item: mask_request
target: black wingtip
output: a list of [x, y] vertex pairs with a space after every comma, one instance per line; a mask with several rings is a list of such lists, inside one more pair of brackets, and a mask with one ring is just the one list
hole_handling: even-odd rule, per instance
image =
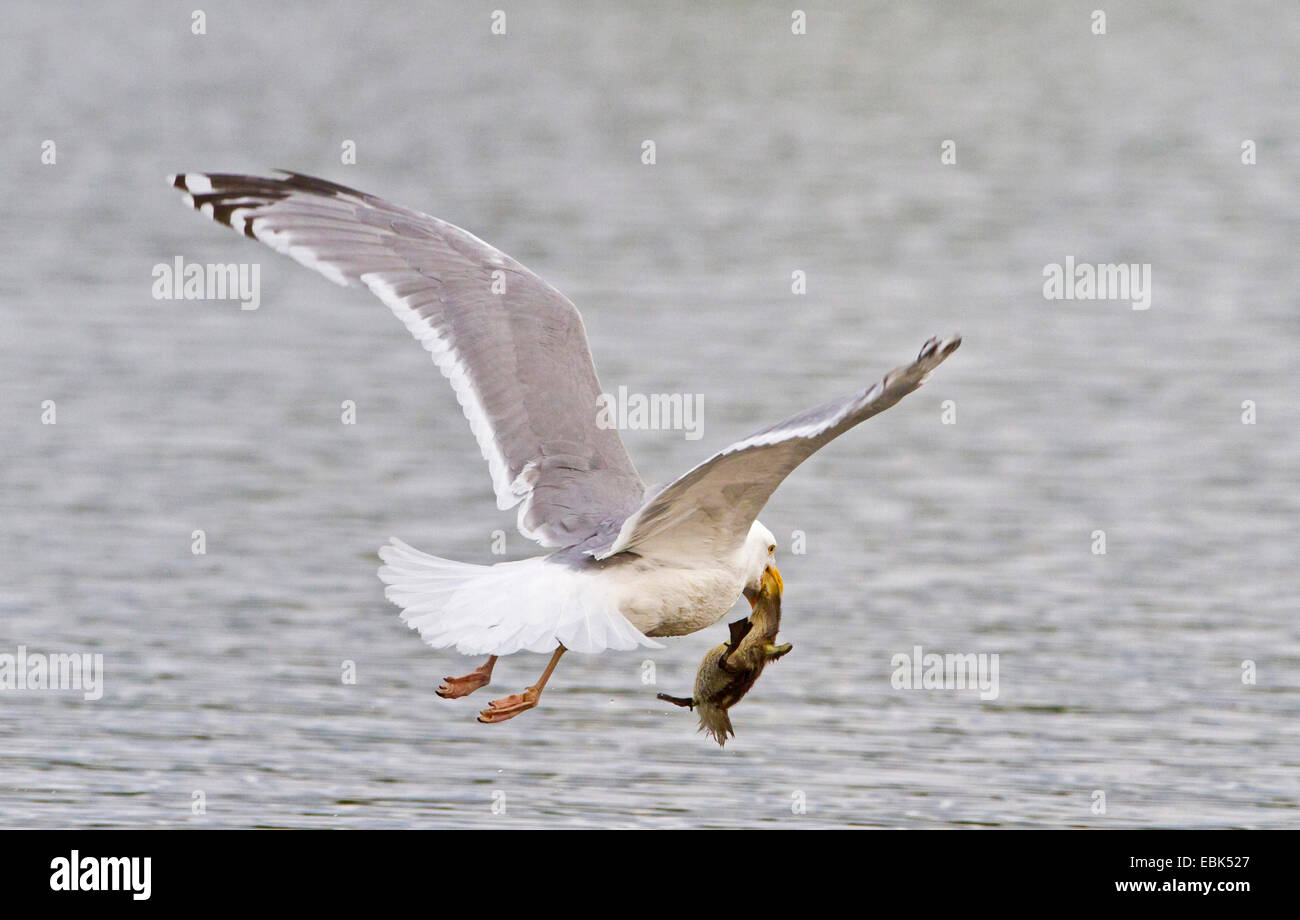
[[281, 174], [284, 178], [278, 181], [290, 187], [328, 196], [346, 195], [359, 198], [367, 198], [366, 194], [356, 189], [318, 177], [280, 168], [276, 168], [272, 171]]
[[962, 344], [962, 338], [960, 334], [956, 334], [942, 339], [937, 336], [931, 338], [924, 344], [918, 355], [918, 360], [925, 360], [936, 356], [941, 360], [952, 354]]

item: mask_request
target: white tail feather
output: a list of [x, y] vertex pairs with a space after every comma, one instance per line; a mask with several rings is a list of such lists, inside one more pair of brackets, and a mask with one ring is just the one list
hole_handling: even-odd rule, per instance
[[403, 610], [400, 618], [434, 648], [452, 647], [467, 655], [507, 655], [518, 651], [551, 652], [560, 644], [573, 651], [631, 650], [639, 646], [662, 647], [640, 633], [619, 611], [605, 581], [541, 557], [484, 566], [457, 562], [426, 554], [395, 538], [378, 552], [386, 565], [379, 569], [379, 576], [387, 585], [385, 596]]

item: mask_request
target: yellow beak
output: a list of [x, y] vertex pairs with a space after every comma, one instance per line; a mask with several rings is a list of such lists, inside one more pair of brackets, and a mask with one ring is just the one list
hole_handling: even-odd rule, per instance
[[763, 578], [763, 588], [779, 597], [783, 592], [784, 587], [782, 577], [777, 568], [773, 565], [766, 567]]
[[751, 605], [751, 610], [755, 608], [760, 595], [774, 596], [779, 598], [783, 592], [783, 580], [777, 567], [770, 565], [765, 568], [761, 581], [759, 591], [755, 592], [748, 588], [742, 592]]

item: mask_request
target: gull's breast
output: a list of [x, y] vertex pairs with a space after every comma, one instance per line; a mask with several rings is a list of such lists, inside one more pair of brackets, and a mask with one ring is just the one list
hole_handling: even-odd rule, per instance
[[743, 589], [743, 578], [740, 571], [716, 566], [685, 566], [639, 560], [610, 574], [619, 581], [618, 595], [620, 612], [643, 634], [652, 637], [685, 635], [715, 624], [730, 610]]

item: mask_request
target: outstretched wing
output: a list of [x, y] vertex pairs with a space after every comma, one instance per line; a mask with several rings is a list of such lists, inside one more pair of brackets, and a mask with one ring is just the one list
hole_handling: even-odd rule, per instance
[[366, 287], [388, 305], [427, 350], [452, 385], [490, 469], [499, 509], [520, 505], [517, 524], [522, 534], [549, 547], [574, 545], [602, 530], [607, 533], [641, 504], [646, 490], [616, 430], [596, 426], [600, 390], [581, 317], [567, 298], [515, 260], [449, 223], [328, 181], [286, 172], [282, 178], [200, 173], [172, 176], [171, 182], [196, 209], [341, 284]]
[[961, 345], [959, 335], [945, 339], [933, 338], [926, 342], [915, 361], [890, 372], [879, 382], [862, 391], [800, 413], [729, 446], [658, 492], [625, 521], [614, 543], [595, 556], [600, 559], [629, 549], [644, 555], [687, 556], [706, 554], [717, 559], [742, 546], [751, 526], [775, 489], [798, 465], [829, 442], [866, 419], [885, 410], [922, 385], [929, 373]]

